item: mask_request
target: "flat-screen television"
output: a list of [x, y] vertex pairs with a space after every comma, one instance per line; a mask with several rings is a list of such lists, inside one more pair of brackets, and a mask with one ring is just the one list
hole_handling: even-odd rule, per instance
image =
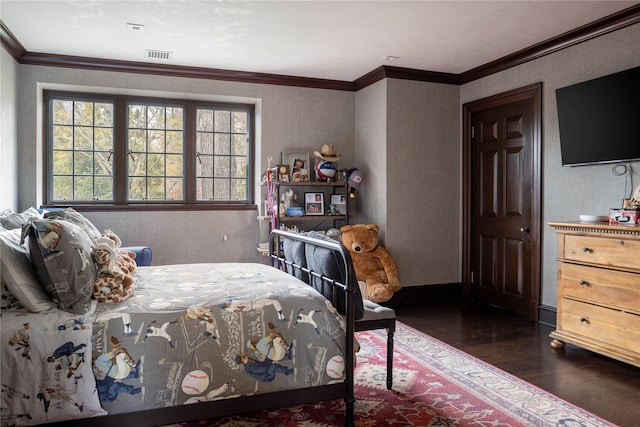
[[562, 165], [571, 166], [640, 160], [640, 66], [609, 75], [558, 89], [556, 93], [562, 161]]

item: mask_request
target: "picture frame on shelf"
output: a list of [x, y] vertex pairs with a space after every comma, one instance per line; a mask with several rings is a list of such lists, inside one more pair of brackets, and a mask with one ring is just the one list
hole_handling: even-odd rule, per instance
[[300, 182], [309, 181], [309, 175], [308, 171], [310, 166], [309, 153], [308, 151], [300, 150], [284, 150], [282, 153], [281, 163], [290, 167], [289, 173], [290, 175], [290, 181], [295, 182]]
[[277, 180], [281, 182], [289, 182], [290, 180], [290, 166], [287, 164], [279, 164], [281, 165], [277, 165]]
[[335, 211], [337, 215], [347, 215], [347, 194], [331, 194], [330, 204], [335, 206]]
[[305, 208], [305, 215], [324, 215], [324, 193], [320, 192], [305, 192], [304, 204]]
[[309, 182], [310, 180], [310, 176], [308, 173], [307, 169], [301, 169], [293, 174], [292, 173], [292, 177], [295, 178], [295, 182]]

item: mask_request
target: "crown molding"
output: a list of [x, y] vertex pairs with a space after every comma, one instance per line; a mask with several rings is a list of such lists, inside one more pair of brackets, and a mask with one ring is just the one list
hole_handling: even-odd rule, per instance
[[459, 84], [464, 84], [542, 57], [561, 50], [640, 22], [640, 4], [638, 4], [603, 18], [542, 42], [462, 73]]
[[0, 19], [0, 43], [11, 56], [18, 62], [20, 62], [20, 58], [26, 54], [26, 49], [22, 45]]
[[542, 57], [555, 52], [640, 22], [640, 4], [638, 4], [606, 17], [542, 42], [483, 65], [459, 74], [442, 73], [395, 67], [382, 66], [361, 77], [354, 82], [355, 90], [360, 90], [385, 78], [405, 79], [440, 83], [461, 85]]
[[448, 84], [461, 85], [536, 59], [594, 38], [640, 22], [640, 3], [614, 14], [475, 68], [459, 74], [455, 74], [388, 66], [382, 66], [375, 69], [352, 82], [336, 80], [322, 79], [208, 68], [113, 60], [73, 56], [28, 52], [0, 19], [0, 43], [19, 64], [24, 64], [106, 71], [205, 79], [250, 83], [301, 87], [347, 91], [357, 91], [386, 78], [391, 78]]
[[211, 68], [170, 65], [129, 61], [110, 60], [84, 57], [49, 54], [33, 53], [28, 52], [21, 56], [19, 63], [24, 64], [84, 69], [98, 71], [108, 71], [167, 76], [187, 78], [192, 78], [249, 83], [290, 86], [348, 91], [354, 91], [352, 82], [291, 76], [273, 74], [237, 71]]
[[429, 71], [399, 67], [385, 66], [381, 66], [354, 81], [354, 90], [359, 90], [386, 78], [391, 78], [429, 82], [459, 85], [459, 75], [455, 74]]

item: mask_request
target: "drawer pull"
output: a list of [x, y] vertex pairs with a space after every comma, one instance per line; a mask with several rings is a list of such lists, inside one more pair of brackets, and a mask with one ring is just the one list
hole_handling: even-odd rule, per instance
[[583, 247], [583, 252], [592, 252], [592, 248], [591, 250], [589, 247]]
[[580, 280], [579, 283], [580, 285], [584, 286], [588, 286], [589, 284], [590, 283], [584, 280]]
[[589, 323], [588, 319], [584, 317], [580, 317], [579, 321], [582, 323]]

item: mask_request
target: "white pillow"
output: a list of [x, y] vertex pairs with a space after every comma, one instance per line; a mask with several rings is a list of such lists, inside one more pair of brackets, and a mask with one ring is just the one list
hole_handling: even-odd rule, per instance
[[21, 213], [12, 213], [11, 210], [6, 210], [0, 213], [0, 225], [7, 229], [12, 229], [21, 228], [26, 225], [31, 217], [36, 217], [41, 218], [42, 214], [39, 213], [37, 209], [31, 207]]
[[0, 271], [2, 280], [21, 305], [30, 311], [35, 312], [45, 311], [56, 307], [56, 305], [51, 299], [39, 282], [31, 264], [29, 256], [29, 251], [26, 245], [20, 245], [21, 233], [21, 229], [13, 229], [15, 230], [0, 231]]

